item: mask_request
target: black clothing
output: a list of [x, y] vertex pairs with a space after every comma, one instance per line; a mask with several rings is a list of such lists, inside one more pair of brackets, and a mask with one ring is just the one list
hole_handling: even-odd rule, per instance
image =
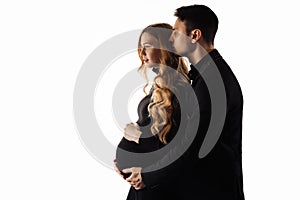
[[[216, 49], [203, 58], [195, 66], [191, 66], [189, 76], [192, 81], [192, 87], [197, 99], [197, 103], [187, 98], [185, 103], [190, 105], [187, 112], [187, 118], [190, 120], [186, 120], [181, 109], [181, 118], [185, 119], [180, 121], [180, 129], [182, 125], [185, 131], [171, 131], [181, 139], [181, 143], [177, 143], [177, 146], [164, 155], [156, 155], [164, 157], [155, 163], [151, 160], [144, 166], [139, 165], [139, 160], [132, 158], [126, 163], [121, 160], [129, 157], [123, 157], [121, 153], [117, 151], [117, 162], [119, 158], [120, 169], [130, 167], [142, 167], [142, 179], [146, 187], [138, 192], [131, 188], [127, 199], [153, 199], [192, 200], [244, 200], [242, 166], [242, 126], [243, 98], [240, 86], [235, 76], [228, 65]], [[211, 82], [215, 81], [211, 70], [216, 67], [224, 84], [226, 99], [226, 109], [224, 119], [225, 121], [219, 138], [213, 149], [205, 157], [200, 159], [198, 155], [202, 144], [213, 118], [213, 100], [207, 82]], [[134, 152], [145, 152], [154, 151], [165, 146], [154, 136], [151, 138], [140, 138], [140, 144], [123, 140], [120, 142], [119, 147]], [[145, 119], [145, 124], [151, 123], [151, 119], [147, 119], [147, 112], [139, 106], [140, 115], [144, 115], [145, 118], [138, 122], [142, 125]], [[175, 155], [182, 155], [170, 165], [162, 165], [166, 160], [170, 160]], [[159, 165], [167, 167], [152, 171], [146, 170]], [[197, 132], [194, 139], [191, 129], [198, 124]], [[193, 141], [188, 146], [186, 151], [182, 151], [186, 145], [189, 140]], [[142, 134], [150, 134], [149, 129], [145, 129]], [[200, 112], [200, 120], [197, 121], [197, 116]]]
[[[130, 167], [141, 166], [134, 163], [140, 163], [140, 160], [134, 160], [134, 157], [129, 157], [121, 150], [125, 150], [129, 152], [140, 153], [146, 153], [155, 151], [165, 146], [159, 139], [158, 137], [153, 135], [150, 130], [150, 126], [152, 125], [152, 119], [149, 117], [148, 106], [151, 101], [151, 96], [154, 89], [151, 89], [150, 93], [141, 100], [138, 106], [138, 114], [139, 118], [137, 122], [136, 122], [139, 126], [142, 134], [139, 140], [139, 144], [132, 141], [129, 141], [124, 138], [120, 141], [116, 154], [117, 167], [121, 170]], [[169, 198], [170, 196], [166, 190], [168, 189], [167, 185], [164, 185], [164, 183], [160, 183], [152, 186], [146, 187], [140, 190], [135, 190], [132, 186], [130, 189], [126, 200], [164, 200]], [[170, 142], [176, 133], [180, 122], [180, 107], [177, 99], [173, 94], [172, 101], [173, 108], [172, 121], [172, 127], [167, 136], [167, 142]], [[149, 165], [153, 164], [151, 160], [143, 160], [143, 165]]]
[[[195, 112], [200, 112], [201, 117], [197, 134], [193, 142], [183, 156], [170, 165], [162, 169], [155, 171], [142, 173], [143, 182], [148, 186], [154, 185], [164, 180], [172, 180], [172, 190], [176, 199], [201, 200], [244, 200], [242, 166], [242, 126], [243, 98], [240, 86], [235, 76], [228, 65], [215, 48], [199, 62], [195, 66], [191, 66], [189, 75], [192, 80], [192, 86], [198, 99], [199, 109], [195, 108]], [[210, 69], [216, 65], [224, 84], [226, 97], [226, 113], [224, 125], [219, 139], [210, 153], [203, 158], [199, 159], [198, 154], [211, 121], [212, 117], [212, 101], [207, 83], [203, 77], [207, 80], [213, 81]], [[186, 137], [182, 137], [182, 141], [188, 138], [189, 128], [187, 128], [185, 133]], [[177, 178], [171, 178], [177, 174]], [[173, 154], [176, 153], [176, 149], [174, 149]]]

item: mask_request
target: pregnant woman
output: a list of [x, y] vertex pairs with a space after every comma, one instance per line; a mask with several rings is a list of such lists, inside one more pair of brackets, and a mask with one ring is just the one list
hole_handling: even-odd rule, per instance
[[[127, 124], [124, 130], [124, 136], [118, 146], [115, 163], [116, 171], [127, 180], [131, 180], [132, 173], [122, 173], [122, 169], [139, 166], [143, 167], [152, 164], [152, 160], [135, 160], [127, 156], [122, 152], [126, 151], [136, 153], [146, 153], [153, 152], [167, 145], [175, 136], [180, 124], [181, 118], [181, 114], [179, 102], [173, 91], [183, 93], [185, 87], [190, 85], [188, 74], [188, 69], [185, 60], [171, 51], [172, 47], [169, 39], [172, 32], [172, 26], [168, 24], [162, 23], [160, 24], [154, 24], [147, 27], [143, 30], [139, 38], [138, 47], [138, 53], [142, 63], [139, 69], [146, 77], [147, 82], [144, 88], [144, 93], [148, 84], [148, 80], [146, 70], [150, 68], [156, 73], [152, 87], [149, 92], [140, 102], [138, 106], [138, 112], [139, 118], [137, 122]], [[163, 182], [151, 187], [142, 184], [134, 186], [135, 182], [130, 182], [131, 187], [126, 200], [170, 199], [170, 192], [165, 191], [170, 190], [170, 183]], [[169, 197], [164, 196], [167, 192]]]

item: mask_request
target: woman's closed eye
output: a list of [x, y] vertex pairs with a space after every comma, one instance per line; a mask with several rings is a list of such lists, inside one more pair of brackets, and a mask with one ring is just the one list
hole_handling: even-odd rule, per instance
[[154, 46], [152, 44], [148, 43], [144, 44], [143, 43], [143, 48], [152, 48]]

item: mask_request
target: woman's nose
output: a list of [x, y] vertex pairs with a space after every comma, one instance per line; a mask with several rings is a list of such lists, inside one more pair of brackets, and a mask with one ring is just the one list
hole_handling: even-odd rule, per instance
[[146, 52], [144, 46], [142, 49], [141, 47], [140, 55], [143, 56], [141, 55], [146, 55]]

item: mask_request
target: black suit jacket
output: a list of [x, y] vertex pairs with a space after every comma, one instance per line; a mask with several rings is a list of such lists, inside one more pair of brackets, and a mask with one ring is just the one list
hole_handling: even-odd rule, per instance
[[[207, 200], [244, 200], [242, 166], [242, 126], [243, 98], [240, 86], [234, 74], [228, 65], [216, 49], [214, 49], [197, 64], [191, 67], [189, 75], [192, 80], [192, 86], [198, 100], [199, 108], [194, 109], [195, 112], [200, 112], [200, 119], [197, 134], [192, 143], [182, 156], [170, 165], [159, 170], [142, 173], [143, 180], [146, 186], [151, 188], [153, 186], [163, 182], [170, 186], [164, 191], [173, 195], [172, 199], [185, 199], [192, 200], [196, 199]], [[220, 136], [214, 147], [206, 157], [200, 159], [198, 155], [200, 149], [207, 132], [211, 119], [211, 97], [206, 83], [203, 77], [210, 78], [208, 70], [216, 65], [224, 84], [226, 96], [226, 113], [224, 125]], [[185, 136], [182, 139], [188, 138], [189, 130], [189, 124], [187, 124]], [[173, 149], [166, 157], [176, 154], [177, 149]]]

